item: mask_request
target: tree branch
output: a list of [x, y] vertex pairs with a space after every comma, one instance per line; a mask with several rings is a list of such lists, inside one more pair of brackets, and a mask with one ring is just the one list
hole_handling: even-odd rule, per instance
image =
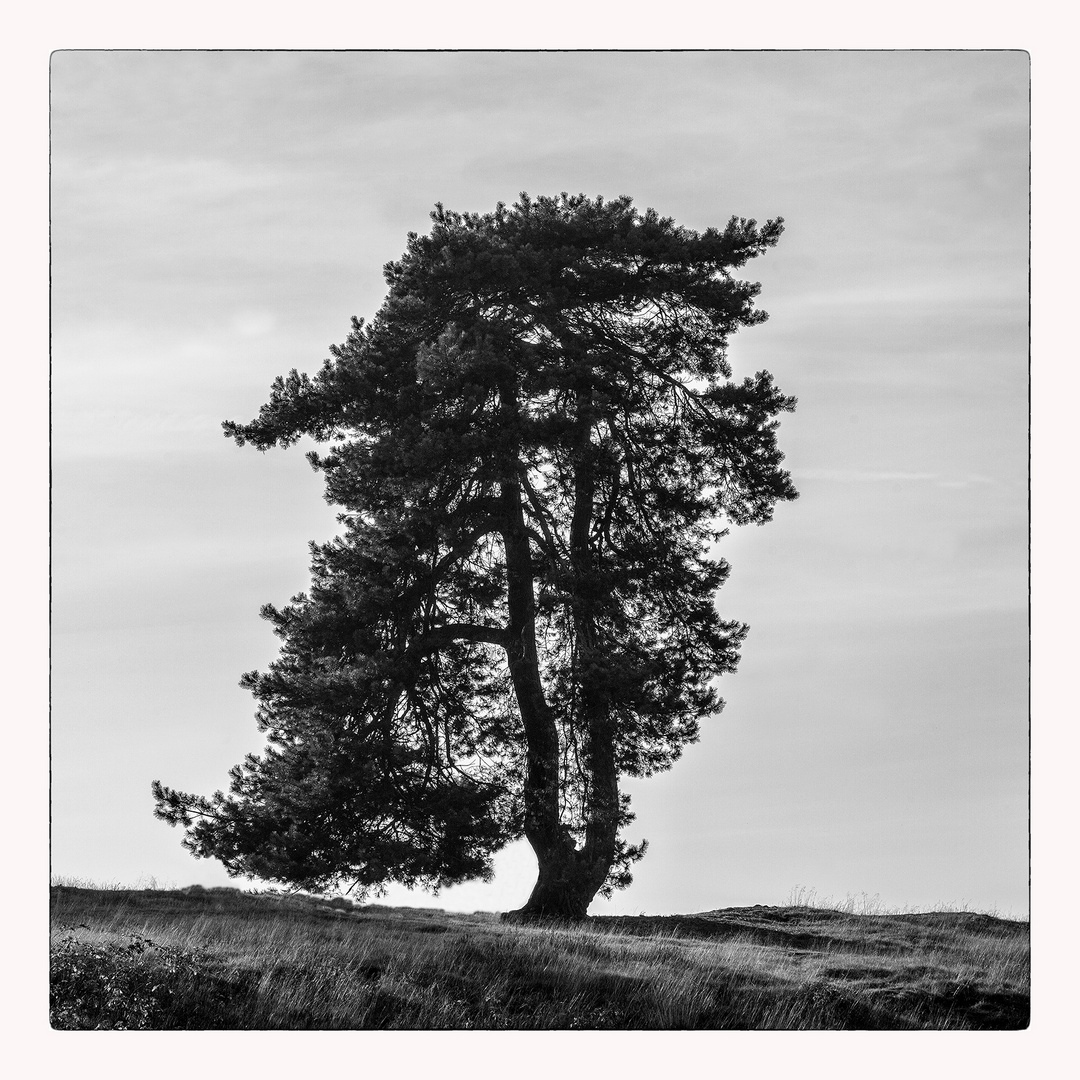
[[405, 654], [411, 658], [427, 655], [456, 641], [464, 641], [493, 644], [507, 649], [510, 643], [510, 635], [508, 629], [498, 626], [464, 623], [452, 623], [431, 628], [421, 637], [410, 643]]

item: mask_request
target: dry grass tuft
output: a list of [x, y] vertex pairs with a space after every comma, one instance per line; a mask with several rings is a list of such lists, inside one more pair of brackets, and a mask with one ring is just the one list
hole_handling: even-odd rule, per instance
[[512, 926], [489, 914], [462, 915], [230, 889], [99, 889], [64, 884], [53, 886], [52, 1023], [57, 1028], [319, 1029], [616, 1028], [624, 1029], [1019, 1028], [1028, 1023], [1029, 959], [1027, 924], [970, 913], [868, 914], [803, 907], [729, 909], [689, 916], [597, 918], [577, 927]]

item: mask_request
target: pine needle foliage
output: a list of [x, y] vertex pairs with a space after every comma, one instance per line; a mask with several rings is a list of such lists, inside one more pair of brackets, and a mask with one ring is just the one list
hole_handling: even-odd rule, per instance
[[228, 871], [312, 889], [449, 884], [490, 874], [493, 853], [523, 835], [536, 851], [540, 875], [524, 914], [582, 918], [594, 894], [626, 885], [643, 848], [622, 836], [632, 817], [618, 778], [667, 770], [721, 706], [714, 680], [735, 667], [747, 627], [718, 615], [713, 601], [730, 568], [711, 552], [730, 524], [767, 523], [776, 502], [797, 497], [776, 441], [777, 415], [794, 408], [765, 371], [736, 382], [725, 353], [730, 335], [767, 317], [753, 305], [759, 287], [732, 274], [778, 241], [783, 222], [732, 218], [725, 228], [693, 232], [623, 197], [608, 201], [564, 194], [470, 215], [436, 206], [429, 235], [409, 234], [406, 254], [384, 268], [390, 293], [370, 325], [354, 317], [350, 334], [313, 377], [294, 370], [274, 382], [269, 399], [252, 423], [225, 423], [226, 436], [264, 451], [309, 437], [328, 448], [307, 454], [340, 512], [341, 536], [311, 548], [312, 587], [283, 606], [262, 608], [283, 645], [267, 671], [245, 674], [268, 746], [233, 769], [230, 793], [205, 798], [154, 784], [158, 817], [184, 827], [191, 852], [221, 860]]

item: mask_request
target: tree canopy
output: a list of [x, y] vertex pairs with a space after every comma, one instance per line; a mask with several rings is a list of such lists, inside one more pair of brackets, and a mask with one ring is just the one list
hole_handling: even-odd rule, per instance
[[409, 234], [405, 255], [384, 267], [389, 294], [370, 325], [354, 317], [350, 334], [313, 377], [294, 371], [274, 381], [269, 399], [251, 423], [224, 423], [227, 436], [264, 451], [309, 436], [327, 448], [307, 454], [340, 512], [341, 536], [311, 547], [311, 586], [284, 606], [262, 608], [283, 644], [267, 671], [244, 674], [268, 745], [232, 770], [230, 791], [206, 799], [154, 783], [157, 816], [186, 828], [185, 844], [195, 855], [218, 858], [228, 871], [312, 889], [378, 887], [389, 882], [438, 887], [490, 874], [492, 854], [524, 835], [537, 855], [539, 875], [524, 914], [581, 917], [596, 893], [624, 885], [643, 850], [622, 835], [632, 816], [618, 779], [666, 770], [722, 705], [714, 680], [735, 667], [747, 627], [720, 617], [713, 601], [729, 570], [714, 548], [730, 524], [765, 523], [777, 502], [797, 497], [777, 445], [778, 414], [795, 408], [764, 371], [736, 381], [725, 354], [729, 335], [767, 318], [753, 303], [760, 287], [732, 273], [778, 242], [783, 222], [731, 219], [725, 228], [694, 232], [622, 198], [563, 196], [520, 200], [481, 216], [435, 208], [429, 235]]

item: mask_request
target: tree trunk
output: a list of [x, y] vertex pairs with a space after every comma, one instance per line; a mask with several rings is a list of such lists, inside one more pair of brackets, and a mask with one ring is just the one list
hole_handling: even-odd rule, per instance
[[610, 694], [604, 677], [597, 683], [596, 671], [602, 669], [605, 659], [598, 627], [601, 588], [590, 537], [597, 489], [597, 460], [592, 435], [595, 418], [592, 391], [584, 389], [577, 396], [578, 429], [575, 459], [575, 499], [570, 534], [570, 555], [575, 581], [575, 596], [572, 606], [580, 692], [579, 719], [584, 735], [584, 756], [588, 779], [585, 810], [585, 843], [578, 857], [580, 876], [592, 886], [593, 895], [602, 886], [615, 858], [620, 812], [620, 803], [615, 748], [615, 734]]
[[527, 903], [521, 908], [503, 915], [504, 920], [518, 922], [541, 921], [581, 921], [587, 917], [588, 908], [607, 872], [597, 882], [595, 873], [590, 874], [588, 865], [583, 861], [581, 851], [574, 850], [571, 842], [560, 850], [537, 853], [538, 865], [538, 878]]
[[586, 917], [588, 906], [606, 878], [612, 862], [617, 821], [617, 786], [613, 811], [598, 831], [595, 810], [589, 819], [585, 847], [579, 851], [559, 814], [559, 745], [557, 729], [542, 689], [535, 636], [535, 617], [531, 561], [518, 490], [514, 484], [503, 485], [506, 519], [504, 536], [508, 581], [509, 644], [506, 651], [526, 738], [526, 773], [524, 787], [524, 832], [538, 859], [538, 880], [526, 905], [508, 916], [514, 919], [580, 920]]
[[[525, 906], [505, 916], [513, 920], [580, 920], [586, 918], [588, 906], [606, 879], [614, 858], [618, 823], [618, 789], [614, 755], [614, 737], [606, 704], [585, 686], [586, 757], [592, 781], [586, 809], [586, 838], [580, 851], [560, 817], [559, 736], [541, 681], [537, 648], [533, 564], [522, 504], [522, 491], [516, 478], [501, 483], [500, 497], [507, 576], [508, 633], [507, 658], [524, 729], [526, 744], [526, 773], [524, 785], [524, 832], [538, 860], [538, 880]], [[574, 518], [571, 528], [575, 570], [580, 579], [589, 577], [588, 533], [594, 489], [589, 447], [580, 466]], [[592, 644], [592, 611], [579, 609], [575, 613], [577, 631], [587, 649]], [[517, 407], [512, 387], [503, 389], [504, 406], [511, 412]], [[586, 418], [582, 441], [589, 443], [589, 422]]]
[[583, 898], [584, 889], [577, 883], [576, 854], [572, 837], [559, 818], [559, 734], [541, 683], [535, 633], [535, 605], [531, 556], [517, 484], [507, 482], [502, 485], [505, 524], [503, 537], [507, 568], [509, 629], [508, 662], [526, 738], [526, 773], [524, 783], [524, 833], [538, 858], [539, 878], [527, 905], [511, 915], [522, 918], [582, 919], [596, 889]]

